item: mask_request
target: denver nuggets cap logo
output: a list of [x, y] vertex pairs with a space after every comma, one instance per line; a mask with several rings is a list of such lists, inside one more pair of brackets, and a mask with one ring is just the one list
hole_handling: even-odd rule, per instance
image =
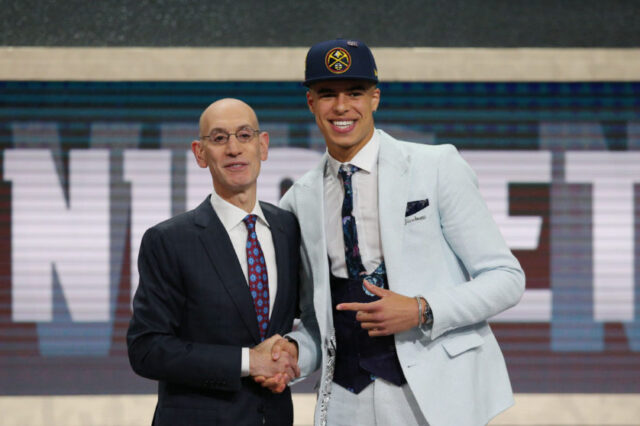
[[350, 68], [351, 64], [351, 58], [349, 54], [344, 48], [337, 47], [330, 50], [327, 54], [325, 58], [325, 64], [328, 70], [333, 73], [338, 74], [344, 73]]

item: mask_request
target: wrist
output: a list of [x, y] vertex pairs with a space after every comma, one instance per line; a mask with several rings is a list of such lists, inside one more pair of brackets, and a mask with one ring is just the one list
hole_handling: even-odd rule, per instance
[[431, 328], [433, 324], [433, 314], [430, 306], [427, 300], [423, 296], [419, 295], [415, 298], [421, 300], [421, 307], [424, 307], [421, 311], [421, 315], [419, 323], [419, 326], [425, 328]]
[[425, 305], [425, 309], [423, 315], [423, 326], [426, 327], [431, 328], [433, 324], [433, 315], [432, 310], [427, 300], [423, 298]]
[[424, 307], [423, 300], [421, 296], [416, 296], [414, 297], [417, 303], [417, 315], [418, 313], [416, 327], [420, 327], [422, 325], [423, 311]]

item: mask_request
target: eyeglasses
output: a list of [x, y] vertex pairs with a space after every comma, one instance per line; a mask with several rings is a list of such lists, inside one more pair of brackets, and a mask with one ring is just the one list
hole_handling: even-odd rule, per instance
[[218, 129], [214, 129], [209, 135], [201, 136], [200, 135], [200, 139], [209, 139], [213, 144], [218, 145], [224, 145], [228, 143], [231, 135], [235, 136], [238, 141], [239, 142], [244, 144], [250, 142], [254, 138], [256, 134], [260, 133], [260, 130], [255, 130], [249, 127], [241, 129], [234, 133], [229, 133]]

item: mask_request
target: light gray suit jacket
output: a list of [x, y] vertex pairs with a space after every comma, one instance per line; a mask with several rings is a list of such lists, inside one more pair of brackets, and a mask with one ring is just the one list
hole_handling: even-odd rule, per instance
[[[430, 304], [434, 315], [433, 328], [426, 331], [416, 328], [395, 335], [397, 354], [405, 376], [423, 414], [431, 426], [485, 425], [491, 418], [514, 403], [503, 355], [486, 320], [516, 304], [524, 291], [524, 274], [518, 262], [506, 245], [479, 192], [475, 174], [452, 145], [429, 146], [398, 141], [377, 129], [380, 140], [378, 163], [379, 214], [382, 250], [388, 276], [390, 290], [408, 296], [423, 295]], [[299, 343], [299, 363], [303, 377], [323, 366], [315, 418], [316, 424], [324, 424], [332, 379], [335, 347], [329, 280], [329, 269], [324, 225], [323, 176], [327, 161], [327, 153], [320, 163], [296, 182], [282, 199], [281, 206], [297, 215], [301, 229], [301, 325], [289, 335]], [[408, 202], [428, 199], [428, 206], [409, 216], [405, 216]]]

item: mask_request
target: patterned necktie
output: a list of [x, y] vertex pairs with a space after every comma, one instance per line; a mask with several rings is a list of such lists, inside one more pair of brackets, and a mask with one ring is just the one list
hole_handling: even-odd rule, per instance
[[248, 264], [248, 275], [249, 287], [254, 303], [260, 332], [261, 342], [265, 338], [269, 322], [269, 300], [268, 277], [266, 264], [263, 252], [257, 238], [255, 225], [257, 217], [256, 215], [250, 214], [243, 219], [248, 231], [246, 247], [247, 260]]
[[342, 179], [344, 188], [344, 198], [342, 208], [342, 222], [345, 252], [345, 258], [349, 279], [359, 279], [361, 275], [365, 273], [365, 269], [362, 262], [358, 246], [358, 241], [356, 223], [353, 213], [353, 189], [351, 180], [352, 176], [359, 168], [353, 165], [346, 165], [344, 164], [340, 166], [339, 173]]

